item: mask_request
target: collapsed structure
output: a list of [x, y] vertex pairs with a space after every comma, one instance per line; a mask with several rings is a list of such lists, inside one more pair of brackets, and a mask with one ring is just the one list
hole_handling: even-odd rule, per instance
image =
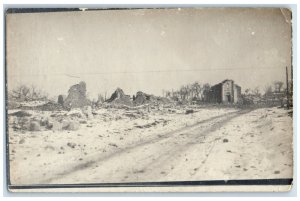
[[91, 105], [91, 103], [86, 97], [86, 84], [85, 82], [81, 82], [78, 84], [74, 85], [70, 87], [67, 98], [64, 100], [63, 101], [63, 105], [66, 109], [79, 108], [89, 105]]
[[137, 106], [145, 104], [150, 104], [148, 103], [154, 102], [156, 101], [156, 97], [155, 97], [152, 95], [150, 95], [140, 91], [139, 90], [136, 94], [136, 95], [133, 101], [135, 102], [133, 103]]
[[150, 95], [140, 91], [138, 91], [133, 101], [136, 106], [147, 104], [169, 104], [170, 102], [170, 100], [168, 98], [155, 96], [154, 95]]
[[163, 104], [170, 103], [170, 100], [166, 98], [159, 97], [152, 95], [150, 95], [141, 91], [138, 91], [132, 98], [128, 95], [125, 94], [122, 89], [118, 88], [115, 91], [108, 100], [105, 101], [108, 102], [108, 103], [118, 105], [135, 106], [139, 106], [149, 104]]
[[111, 96], [106, 102], [113, 104], [117, 104], [129, 106], [132, 106], [133, 104], [129, 95], [126, 95], [121, 88], [117, 88], [113, 94]]

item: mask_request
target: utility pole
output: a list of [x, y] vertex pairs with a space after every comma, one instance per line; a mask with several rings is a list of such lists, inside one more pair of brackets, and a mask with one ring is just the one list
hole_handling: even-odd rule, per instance
[[288, 78], [288, 69], [286, 66], [286, 89], [287, 103], [287, 109], [289, 109], [289, 93]]
[[291, 65], [291, 80], [290, 93], [290, 98], [293, 106], [293, 65]]

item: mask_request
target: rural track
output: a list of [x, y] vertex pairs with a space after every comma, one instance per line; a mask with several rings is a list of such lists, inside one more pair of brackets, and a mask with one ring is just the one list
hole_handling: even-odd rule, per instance
[[[159, 134], [152, 138], [118, 150], [105, 156], [96, 154], [88, 158], [85, 163], [76, 164], [64, 170], [55, 172], [51, 178], [45, 178], [38, 183], [42, 184], [73, 183], [87, 183], [132, 182], [161, 181], [174, 180], [174, 178], [179, 178], [192, 179], [195, 171], [199, 170], [206, 160], [214, 146], [214, 142], [210, 138], [214, 139], [219, 136], [211, 136], [212, 133], [236, 117], [246, 114], [253, 110], [239, 110], [203, 120], [195, 124], [178, 130], [163, 134]], [[199, 157], [190, 160], [189, 155], [190, 150], [199, 152]], [[178, 163], [183, 164], [185, 168], [180, 167], [176, 167]], [[203, 144], [200, 149], [198, 145], [195, 151], [195, 145]]]

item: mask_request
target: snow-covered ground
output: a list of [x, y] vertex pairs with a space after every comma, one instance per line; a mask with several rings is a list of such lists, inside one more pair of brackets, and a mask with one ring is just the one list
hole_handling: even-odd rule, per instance
[[[177, 181], [198, 180], [292, 178], [293, 157], [292, 152], [292, 118], [288, 116], [288, 110], [276, 108], [262, 108], [254, 110], [242, 110], [231, 108], [202, 108], [194, 109], [194, 113], [185, 114], [186, 110], [178, 108], [159, 110], [138, 109], [134, 110], [109, 108], [94, 111], [94, 116], [80, 120], [81, 124], [79, 130], [52, 130], [28, 131], [16, 130], [12, 128], [16, 117], [9, 117], [9, 133], [10, 177], [12, 184], [59, 184], [82, 183], [123, 182]], [[62, 115], [68, 116], [67, 112], [29, 111], [33, 116], [47, 118]]]

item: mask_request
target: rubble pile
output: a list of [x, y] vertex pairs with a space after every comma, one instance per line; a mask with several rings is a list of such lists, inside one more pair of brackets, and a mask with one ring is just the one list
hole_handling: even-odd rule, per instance
[[150, 95], [140, 91], [139, 90], [136, 94], [134, 101], [134, 105], [137, 106], [138, 106], [151, 103], [155, 101], [155, 97], [152, 95]]
[[120, 105], [133, 106], [133, 102], [131, 100], [130, 96], [125, 94], [122, 89], [118, 88], [116, 90], [106, 102], [113, 104]]
[[169, 104], [170, 102], [171, 101], [167, 98], [159, 97], [152, 95], [147, 94], [143, 92], [139, 91], [136, 95], [134, 101], [133, 101], [135, 106], [138, 106], [148, 104], [154, 105], [163, 104]]
[[57, 111], [64, 110], [64, 107], [60, 104], [52, 102], [48, 102], [48, 103], [38, 106], [35, 107], [35, 109], [43, 111]]

